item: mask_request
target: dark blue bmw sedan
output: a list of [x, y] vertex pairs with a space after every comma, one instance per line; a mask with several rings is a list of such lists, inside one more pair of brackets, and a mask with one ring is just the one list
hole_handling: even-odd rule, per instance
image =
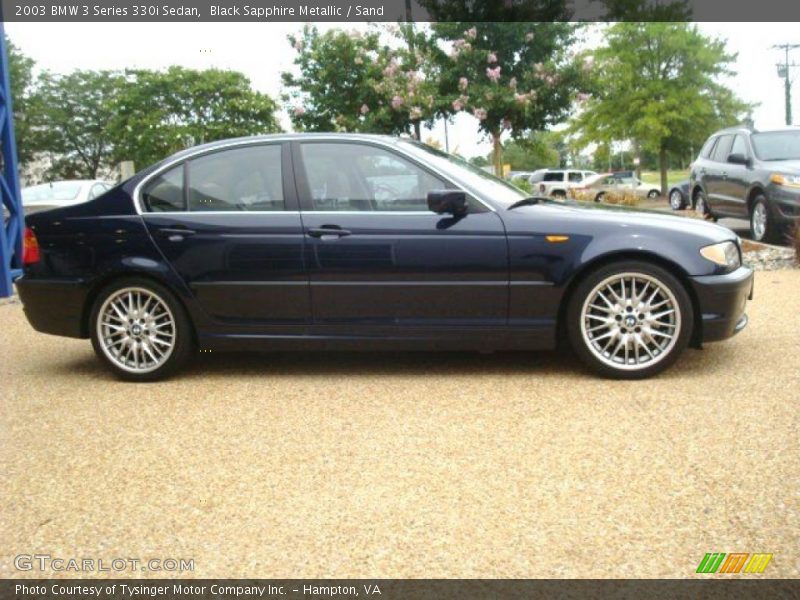
[[135, 381], [155, 380], [174, 372], [198, 350], [390, 349], [461, 350], [548, 349], [567, 338], [578, 356], [601, 375], [642, 379], [670, 366], [686, 347], [728, 338], [746, 326], [745, 303], [752, 294], [753, 272], [742, 265], [738, 239], [730, 230], [697, 220], [618, 209], [589, 208], [534, 198], [457, 158], [410, 140], [351, 134], [300, 134], [244, 138], [208, 144], [183, 151], [145, 170], [88, 203], [28, 216], [25, 240], [25, 273], [17, 285], [28, 320], [40, 332], [91, 339], [97, 354], [119, 377]]

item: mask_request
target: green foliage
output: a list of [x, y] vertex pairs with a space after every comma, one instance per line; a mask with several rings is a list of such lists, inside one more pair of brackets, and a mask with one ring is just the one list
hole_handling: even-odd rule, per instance
[[698, 149], [704, 139], [716, 129], [736, 123], [748, 107], [729, 90], [717, 82], [717, 78], [730, 73], [728, 66], [736, 57], [726, 53], [723, 41], [704, 37], [695, 26], [684, 23], [640, 23], [625, 22], [613, 24], [607, 31], [606, 45], [594, 53], [594, 65], [591, 86], [593, 93], [572, 125], [571, 130], [579, 134], [579, 143], [610, 142], [617, 140], [638, 140], [643, 150], [658, 154], [662, 174], [662, 181], [665, 185], [668, 152], [685, 153], [690, 144]]
[[[504, 146], [502, 159], [504, 164], [510, 164], [512, 170], [523, 171], [531, 171], [543, 168], [558, 168], [561, 164], [561, 157], [558, 146], [559, 140], [557, 135], [550, 132], [533, 132], [527, 136], [511, 141]], [[493, 162], [493, 153], [489, 154], [489, 162]]]
[[135, 70], [123, 73], [107, 71], [75, 71], [67, 75], [41, 74], [33, 103], [33, 150], [48, 153], [54, 161], [47, 174], [51, 178], [92, 178], [122, 160], [132, 160], [138, 168], [143, 168], [176, 151], [198, 143], [233, 137], [278, 131], [272, 99], [251, 89], [249, 80], [241, 73], [213, 69], [202, 71], [171, 67], [164, 71]]
[[33, 131], [31, 138], [35, 150], [49, 153], [55, 159], [47, 175], [54, 178], [95, 178], [101, 168], [110, 165], [117, 134], [112, 126], [117, 114], [118, 99], [124, 80], [120, 74], [108, 71], [75, 71], [68, 75], [41, 74], [32, 104]]
[[31, 98], [33, 91], [33, 73], [34, 61], [20, 52], [6, 36], [5, 40], [8, 56], [8, 64], [14, 119], [14, 124], [17, 147], [18, 160], [20, 164], [24, 164], [31, 160], [33, 152], [33, 148], [30, 142], [31, 130], [30, 120]]
[[198, 71], [175, 66], [163, 71], [138, 70], [125, 72], [125, 83], [114, 99], [116, 114], [111, 126], [117, 142], [113, 150], [114, 161], [132, 160], [140, 169], [176, 151], [195, 144], [234, 137], [276, 132], [281, 130], [274, 115], [276, 107], [274, 101], [267, 95], [252, 90], [249, 79], [240, 72], [215, 69]]

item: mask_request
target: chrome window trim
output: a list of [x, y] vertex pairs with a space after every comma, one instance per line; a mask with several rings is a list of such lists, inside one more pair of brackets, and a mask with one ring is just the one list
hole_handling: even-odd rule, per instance
[[[413, 163], [419, 162], [418, 158], [405, 152], [399, 145], [386, 142], [380, 139], [339, 136], [316, 136], [305, 138], [293, 136], [264, 139], [242, 140], [221, 144], [212, 148], [205, 148], [172, 160], [148, 175], [136, 184], [132, 196], [135, 211], [140, 216], [149, 215], [192, 214], [263, 214], [267, 213], [284, 214], [306, 213], [311, 214], [380, 214], [385, 215], [436, 214], [429, 211], [404, 212], [400, 211], [188, 211], [166, 211], [160, 212], [143, 211], [141, 201], [141, 189], [153, 179], [174, 167], [199, 156], [222, 150], [244, 146], [278, 144], [294, 141], [302, 142], [304, 140], [326, 142], [333, 141], [357, 143], [367, 142], [395, 151]], [[426, 168], [448, 183], [469, 194], [490, 211], [496, 213], [497, 209], [485, 201], [473, 191], [469, 191], [462, 185], [458, 183], [435, 167], [426, 164]]]

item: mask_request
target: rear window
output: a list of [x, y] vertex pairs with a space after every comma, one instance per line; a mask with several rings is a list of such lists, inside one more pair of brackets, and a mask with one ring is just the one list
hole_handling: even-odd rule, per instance
[[569, 172], [568, 177], [569, 181], [572, 182], [579, 182], [583, 181], [583, 174], [580, 172]]
[[718, 138], [716, 137], [711, 137], [705, 144], [701, 150], [700, 155], [703, 158], [709, 159], [711, 157], [712, 151]]
[[142, 198], [147, 209], [152, 212], [172, 212], [185, 210], [184, 191], [184, 168], [182, 164], [158, 176], [148, 183], [142, 192]]
[[716, 162], [726, 162], [728, 157], [733, 139], [733, 135], [725, 135], [720, 137], [715, 147], [713, 154], [713, 160]]
[[553, 182], [560, 182], [564, 180], [564, 172], [547, 172], [542, 176], [542, 181]]

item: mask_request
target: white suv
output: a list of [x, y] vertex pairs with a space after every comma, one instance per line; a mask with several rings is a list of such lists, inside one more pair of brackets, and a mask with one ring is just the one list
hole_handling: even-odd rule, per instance
[[585, 179], [597, 175], [592, 171], [565, 169], [563, 170], [543, 169], [537, 171], [532, 174], [529, 180], [533, 187], [534, 192], [540, 195], [552, 196], [565, 198], [569, 189], [581, 186]]

